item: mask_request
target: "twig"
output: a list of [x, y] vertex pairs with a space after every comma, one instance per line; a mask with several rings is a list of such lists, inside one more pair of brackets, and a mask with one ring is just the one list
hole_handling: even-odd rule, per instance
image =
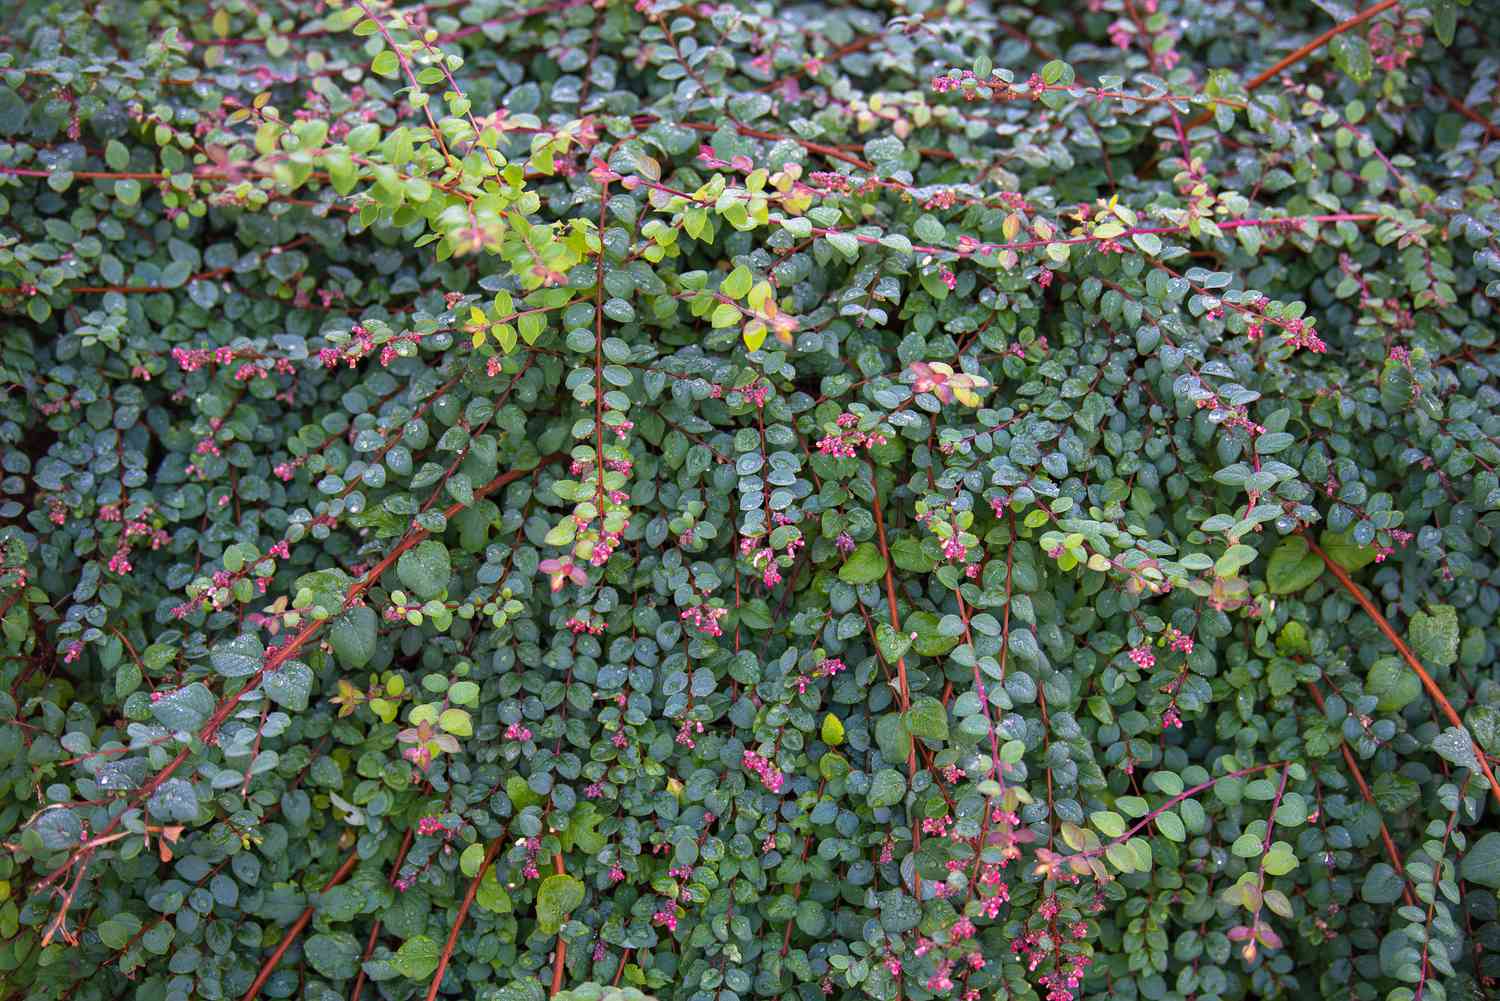
[[[871, 463], [872, 506], [879, 546], [884, 565], [885, 585], [891, 627], [899, 634], [901, 630], [889, 550], [882, 509], [879, 498], [879, 487], [876, 478], [876, 467]], [[911, 699], [905, 660], [903, 655], [897, 659], [898, 684], [902, 711], [907, 712], [911, 707]], [[917, 768], [916, 737], [909, 737], [908, 778], [914, 778]], [[920, 826], [909, 817], [914, 852], [920, 848]], [[913, 871], [913, 884], [917, 897], [921, 899], [921, 877], [914, 866]]]
[[[1415, 907], [1416, 901], [1409, 887], [1406, 883], [1404, 863], [1382, 815], [1379, 822], [1380, 833], [1384, 847], [1394, 869], [1403, 879], [1402, 893], [1406, 903]], [[1340, 745], [1346, 764], [1354, 778], [1363, 799], [1374, 808], [1379, 816], [1379, 807], [1347, 742], [1340, 739]], [[1306, 685], [1320, 713], [1324, 711], [1324, 700], [1321, 692], [1315, 684], [1310, 682]]]
[[506, 835], [502, 835], [491, 842], [487, 849], [480, 867], [471, 881], [455, 917], [426, 995], [426, 1001], [434, 1001], [456, 945], [458, 935], [475, 898], [479, 886], [489, 869], [504, 842]]
[[[1264, 71], [1249, 80], [1245, 88], [1247, 92], [1252, 92], [1283, 71], [1320, 49], [1335, 37], [1372, 19], [1385, 11], [1398, 6], [1399, 0], [1381, 0], [1381, 2], [1332, 27], [1316, 38], [1295, 50]], [[1189, 129], [1208, 123], [1212, 118], [1212, 112], [1206, 112], [1189, 122]]]
[[[308, 906], [286, 932], [277, 948], [262, 966], [260, 971], [241, 1001], [253, 1001], [265, 984], [284, 955], [300, 935], [310, 921], [315, 911], [315, 906]], [[354, 868], [358, 860], [357, 848], [352, 850], [339, 868], [322, 888], [321, 892], [325, 893], [344, 880]]]
[[[565, 969], [567, 945], [559, 930], [556, 943], [553, 970], [553, 977], [549, 997], [561, 992]], [[556, 853], [553, 860], [555, 869], [557, 875], [566, 875], [564, 860], [560, 853]]]
[[[381, 927], [381, 921], [377, 918], [373, 923], [351, 996], [349, 1001], [359, 1001], [365, 980], [363, 964], [371, 958]], [[413, 841], [413, 828], [408, 827], [404, 838], [388, 876], [388, 884], [394, 886], [406, 856]]]
[[1435, 82], [1430, 86], [1446, 100], [1453, 109], [1465, 117], [1482, 126], [1490, 139], [1500, 139], [1500, 126], [1488, 120], [1476, 110], [1467, 105], [1440, 85]]
[[[197, 743], [209, 744], [217, 731], [230, 716], [245, 694], [255, 690], [265, 676], [279, 669], [326, 623], [335, 620], [335, 615], [327, 619], [311, 621], [285, 644], [275, 649], [256, 672], [248, 677], [245, 684], [221, 703], [199, 732]], [[428, 537], [428, 530], [420, 529], [405, 536], [392, 551], [352, 586], [340, 610], [348, 611], [404, 553]], [[193, 744], [186, 746], [136, 794], [134, 805], [142, 803], [164, 783], [193, 754]], [[475, 499], [482, 497], [563, 457], [557, 453], [540, 458], [537, 466], [530, 469], [510, 469], [474, 491]], [[58, 868], [38, 882], [37, 888], [45, 888], [58, 880], [93, 849], [89, 844], [76, 849]], [[96, 837], [94, 845], [113, 834], [129, 811], [121, 811]], [[443, 511], [446, 518], [453, 518], [466, 505], [456, 502]]]
[[[1447, 698], [1413, 652], [1373, 602], [1354, 582], [1344, 568], [1334, 561], [1305, 533], [1304, 538], [1313, 553], [1320, 557], [1328, 568], [1371, 618], [1417, 675], [1429, 695], [1452, 725], [1467, 733], [1462, 721]], [[1500, 784], [1488, 764], [1484, 750], [1473, 743], [1473, 751], [1477, 764], [1489, 783], [1493, 795], [1500, 804]]]

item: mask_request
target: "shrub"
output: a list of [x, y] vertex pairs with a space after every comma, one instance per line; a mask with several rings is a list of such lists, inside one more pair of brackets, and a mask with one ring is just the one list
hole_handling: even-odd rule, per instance
[[1207, 0], [1094, 0], [1086, 5], [834, 5], [476, 0], [411, 4], [106, 2], [13, 5], [0, 94], [0, 302], [4, 311], [0, 568], [0, 967], [11, 996], [33, 998], [472, 998], [791, 998], [1466, 998], [1491, 990], [1500, 972], [1495, 756], [1500, 752], [1500, 370], [1495, 7], [1265, 4]]

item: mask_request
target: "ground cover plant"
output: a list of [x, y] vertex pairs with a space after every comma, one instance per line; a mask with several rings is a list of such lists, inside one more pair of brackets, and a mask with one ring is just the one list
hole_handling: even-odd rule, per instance
[[1341, 998], [1439, 1001], [1493, 997], [1500, 974], [1500, 670], [1500, 350], [1498, 10], [1493, 4], [1112, 0], [1060, 4], [437, 0], [103, 0], [11, 3], [0, 18], [0, 998], [631, 1001]]

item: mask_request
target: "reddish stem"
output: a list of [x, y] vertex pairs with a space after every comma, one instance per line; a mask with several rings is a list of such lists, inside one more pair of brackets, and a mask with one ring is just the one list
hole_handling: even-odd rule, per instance
[[[1252, 92], [1284, 70], [1319, 50], [1336, 36], [1357, 27], [1384, 12], [1398, 5], [1398, 0], [1381, 0], [1381, 2], [1332, 27], [1316, 38], [1295, 50], [1248, 81], [1246, 85], [1247, 92]], [[1212, 112], [1206, 112], [1189, 122], [1189, 129], [1204, 124], [1213, 118]]]
[[[1304, 538], [1311, 551], [1322, 559], [1328, 568], [1371, 618], [1380, 630], [1393, 644], [1401, 656], [1418, 676], [1423, 686], [1451, 725], [1467, 732], [1460, 717], [1435, 681], [1422, 665], [1414, 653], [1373, 602], [1355, 583], [1343, 567], [1334, 561], [1305, 533]], [[1473, 753], [1479, 768], [1487, 779], [1496, 802], [1500, 804], [1500, 784], [1487, 762], [1484, 750], [1471, 739]]]
[[434, 1001], [454, 950], [462, 926], [476, 896], [478, 888], [498, 853], [504, 841], [504, 835], [491, 842], [487, 849], [480, 867], [471, 881], [455, 917], [426, 995], [426, 1001]]
[[[556, 944], [553, 968], [553, 976], [549, 996], [555, 995], [561, 991], [564, 977], [567, 945], [559, 930]], [[553, 858], [556, 875], [567, 875], [562, 855], [558, 852]]]
[[[1347, 743], [1341, 739], [1340, 744], [1346, 764], [1354, 778], [1363, 799], [1379, 813], [1379, 808], [1352, 752]], [[1379, 826], [1383, 845], [1395, 871], [1405, 879], [1405, 870], [1403, 861], [1382, 815]], [[1321, 692], [1314, 683], [1308, 682], [1307, 687], [1319, 711], [1324, 712], [1324, 700]], [[1416, 906], [1416, 901], [1409, 887], [1404, 882], [1402, 893], [1407, 905]]]
[[[241, 1001], [253, 1001], [273, 972], [286, 952], [297, 939], [310, 921], [315, 910], [314, 906], [308, 906], [287, 931], [276, 949], [262, 966], [260, 971]], [[356, 848], [348, 856], [339, 868], [322, 888], [321, 892], [326, 892], [344, 880], [352, 871], [358, 860]]]

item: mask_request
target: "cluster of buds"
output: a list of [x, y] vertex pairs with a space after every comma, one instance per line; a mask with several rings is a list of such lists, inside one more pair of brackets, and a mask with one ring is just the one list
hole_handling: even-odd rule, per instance
[[[143, 519], [152, 512], [148, 507], [141, 517], [126, 524], [117, 548], [108, 563], [108, 569], [113, 573], [124, 575], [132, 571], [133, 565], [130, 559], [130, 552], [139, 539], [153, 550], [158, 550], [171, 541], [171, 535], [162, 529], [154, 528]], [[99, 515], [105, 520], [113, 520], [104, 517], [104, 508]]]
[[887, 437], [879, 431], [864, 431], [857, 428], [861, 419], [855, 414], [846, 412], [839, 415], [835, 422], [836, 429], [819, 440], [817, 444], [818, 451], [822, 454], [840, 458], [854, 458], [860, 448], [871, 449], [887, 442]]
[[722, 628], [719, 622], [727, 613], [728, 609], [704, 604], [698, 604], [682, 610], [680, 614], [680, 620], [693, 628], [701, 634], [714, 637], [722, 636]]
[[177, 363], [182, 372], [194, 372], [210, 364], [226, 365], [231, 364], [236, 360], [236, 352], [230, 347], [222, 346], [215, 349], [191, 349], [179, 347], [171, 349], [171, 356]]
[[582, 617], [576, 616], [571, 617], [566, 621], [565, 625], [575, 636], [586, 633], [593, 636], [602, 635], [605, 629], [604, 622], [593, 619], [589, 613], [585, 612]]
[[660, 927], [664, 927], [670, 932], [675, 932], [678, 922], [676, 902], [664, 898], [657, 910], [653, 915], [652, 923]]
[[961, 91], [966, 101], [974, 101], [984, 97], [998, 101], [1008, 101], [1022, 99], [1037, 100], [1047, 88], [1040, 75], [1033, 73], [1023, 87], [994, 77], [980, 77], [971, 70], [951, 71], [933, 77], [930, 82], [931, 89], [938, 93]]
[[793, 680], [799, 694], [805, 693], [815, 679], [820, 678], [831, 678], [845, 670], [846, 666], [842, 660], [837, 658], [825, 658], [807, 675], [799, 675]]
[[[343, 363], [353, 369], [360, 360], [375, 352], [377, 345], [371, 332], [361, 324], [354, 324], [350, 330], [350, 340], [340, 347], [328, 347], [318, 350], [318, 360], [325, 368], [332, 369]], [[379, 360], [383, 367], [390, 365], [400, 354], [398, 344], [405, 342], [418, 344], [424, 335], [420, 332], [410, 331], [391, 336], [380, 345]]]
[[1396, 546], [1404, 547], [1415, 537], [1412, 532], [1401, 529], [1391, 529], [1388, 534], [1395, 545], [1378, 545], [1374, 559], [1375, 563], [1382, 563], [1385, 559], [1394, 554]]
[[745, 768], [758, 776], [765, 788], [772, 793], [781, 793], [785, 783], [785, 777], [777, 767], [768, 759], [751, 750], [746, 750], [743, 755], [742, 762]]
[[[771, 588], [783, 581], [781, 570], [783, 565], [790, 566], [801, 548], [805, 545], [805, 540], [799, 535], [789, 540], [784, 556], [779, 556], [775, 550], [768, 546], [758, 548], [756, 538], [748, 536], [740, 538], [740, 554], [748, 559], [752, 567], [760, 574], [765, 587]], [[785, 516], [779, 516], [783, 521]]]

